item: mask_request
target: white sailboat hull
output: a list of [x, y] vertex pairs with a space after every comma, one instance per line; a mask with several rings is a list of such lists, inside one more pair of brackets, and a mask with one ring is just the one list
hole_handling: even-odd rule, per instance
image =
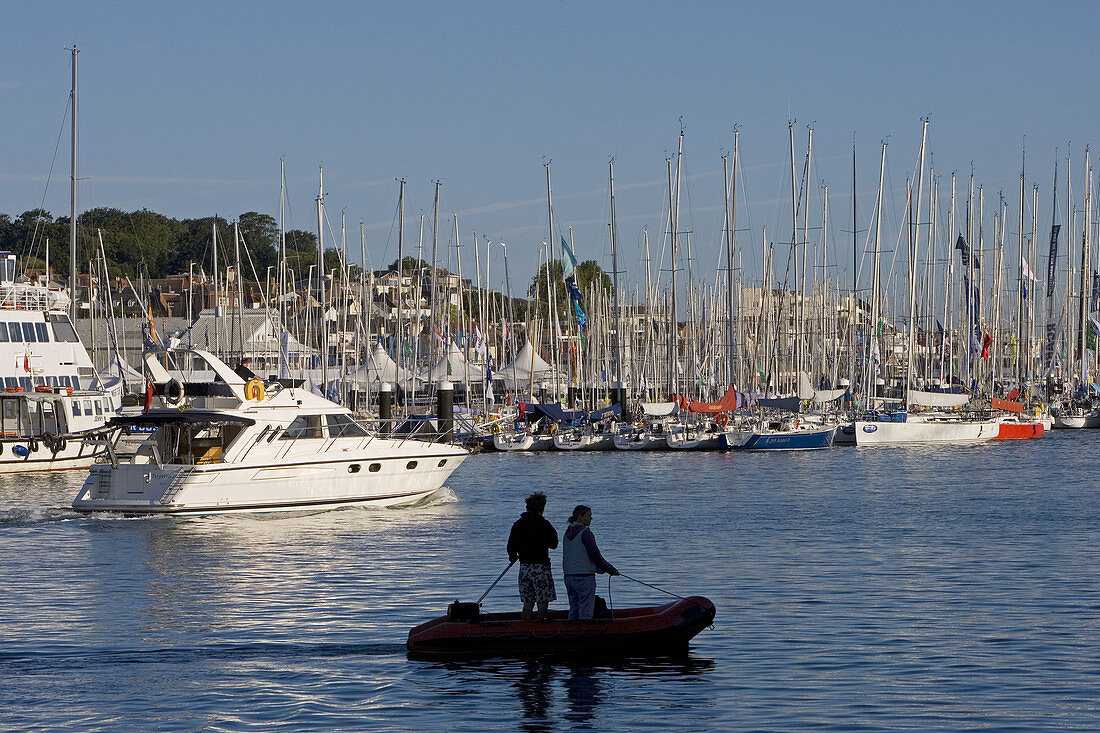
[[988, 442], [999, 434], [999, 426], [996, 421], [938, 420], [915, 420], [911, 418], [905, 422], [855, 421], [856, 445], [926, 444], [930, 443], [953, 444], [968, 444]]

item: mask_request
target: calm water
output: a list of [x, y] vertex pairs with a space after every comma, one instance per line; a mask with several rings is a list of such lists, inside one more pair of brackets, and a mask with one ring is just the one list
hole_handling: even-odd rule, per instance
[[[451, 477], [451, 495], [429, 506], [402, 510], [345, 510], [311, 515], [190, 519], [112, 519], [80, 517], [67, 508], [82, 478], [79, 474], [0, 478], [0, 729], [41, 730], [600, 730], [1096, 730], [1100, 725], [1100, 506], [1094, 464], [1100, 433], [1079, 431], [1021, 443], [950, 449], [838, 449], [805, 454], [566, 454], [473, 456]], [[533, 488], [549, 493], [548, 517], [561, 531], [575, 502], [594, 506], [593, 528], [606, 555], [625, 573], [678, 593], [706, 594], [719, 607], [715, 627], [697, 636], [688, 658], [600, 664], [502, 660], [447, 664], [408, 661], [402, 648], [408, 628], [441, 612], [453, 599], [475, 600], [507, 563], [504, 546], [509, 527]], [[646, 605], [668, 598], [628, 580], [615, 579], [610, 590], [613, 606]], [[514, 569], [485, 602], [490, 611], [517, 606]]]

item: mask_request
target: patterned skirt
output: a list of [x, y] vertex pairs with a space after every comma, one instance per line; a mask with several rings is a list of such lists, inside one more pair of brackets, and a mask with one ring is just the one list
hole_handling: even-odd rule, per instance
[[522, 602], [527, 603], [548, 603], [557, 599], [551, 568], [549, 565], [531, 565], [521, 564], [518, 579], [519, 594]]

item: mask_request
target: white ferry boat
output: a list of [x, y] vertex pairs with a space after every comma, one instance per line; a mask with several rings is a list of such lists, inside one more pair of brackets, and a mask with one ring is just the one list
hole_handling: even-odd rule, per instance
[[114, 448], [94, 466], [72, 506], [79, 512], [107, 511], [131, 515], [174, 515], [313, 510], [353, 505], [399, 506], [415, 503], [435, 493], [469, 453], [452, 444], [383, 436], [355, 419], [349, 410], [304, 388], [242, 377], [208, 351], [172, 352], [190, 357], [184, 360], [214, 374], [213, 382], [189, 383], [173, 378], [150, 354], [145, 357], [162, 405], [137, 416], [113, 418], [111, 424], [155, 427], [155, 432], [130, 455], [120, 455]]
[[96, 455], [102, 454], [106, 446], [83, 442], [84, 435], [103, 429], [114, 408], [110, 396], [97, 388], [98, 378], [89, 355], [65, 312], [70, 300], [64, 292], [33, 284], [15, 282], [16, 256], [10, 252], [0, 252], [0, 394], [0, 473], [81, 468], [91, 465]]

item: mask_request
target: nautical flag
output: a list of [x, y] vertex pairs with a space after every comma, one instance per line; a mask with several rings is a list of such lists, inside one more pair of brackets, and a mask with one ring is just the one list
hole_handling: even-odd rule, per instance
[[286, 379], [290, 378], [289, 357], [289, 342], [290, 336], [289, 331], [284, 329], [281, 333], [280, 338], [280, 347], [278, 371], [279, 378]]
[[1048, 275], [1047, 298], [1053, 297], [1055, 283], [1057, 260], [1058, 238], [1061, 225], [1052, 225], [1048, 258]]
[[1099, 323], [1095, 317], [1090, 316], [1088, 322], [1086, 344], [1086, 348], [1095, 351], [1096, 347], [1097, 336], [1100, 331], [1100, 321]]
[[990, 348], [993, 343], [993, 339], [987, 332], [983, 331], [981, 357], [984, 360], [988, 360], [990, 355]]
[[561, 239], [562, 251], [563, 277], [567, 279], [571, 277], [577, 265], [577, 261], [573, 252], [566, 240], [563, 236]]
[[964, 285], [964, 290], [971, 292], [973, 299], [973, 309], [972, 313], [976, 314], [981, 312], [981, 294], [977, 285], [971, 285], [969, 278], [965, 275], [963, 275]]
[[32, 371], [29, 354], [25, 352], [24, 358], [23, 367], [26, 372], [29, 373]]
[[[957, 249], [961, 251], [961, 258], [963, 266], [969, 266], [971, 259], [971, 249], [965, 238], [962, 234], [959, 234], [955, 247]], [[980, 258], [974, 256], [973, 262], [973, 266], [976, 270], [980, 268]]]
[[1025, 300], [1028, 298], [1029, 288], [1029, 282], [1034, 282], [1038, 280], [1030, 268], [1026, 260], [1027, 259], [1021, 259], [1021, 298]]
[[485, 397], [490, 406], [495, 403], [495, 396], [493, 388], [493, 377], [491, 365], [486, 364], [486, 382]]
[[501, 327], [502, 339], [507, 339], [511, 338], [511, 332], [507, 321], [501, 321]]

